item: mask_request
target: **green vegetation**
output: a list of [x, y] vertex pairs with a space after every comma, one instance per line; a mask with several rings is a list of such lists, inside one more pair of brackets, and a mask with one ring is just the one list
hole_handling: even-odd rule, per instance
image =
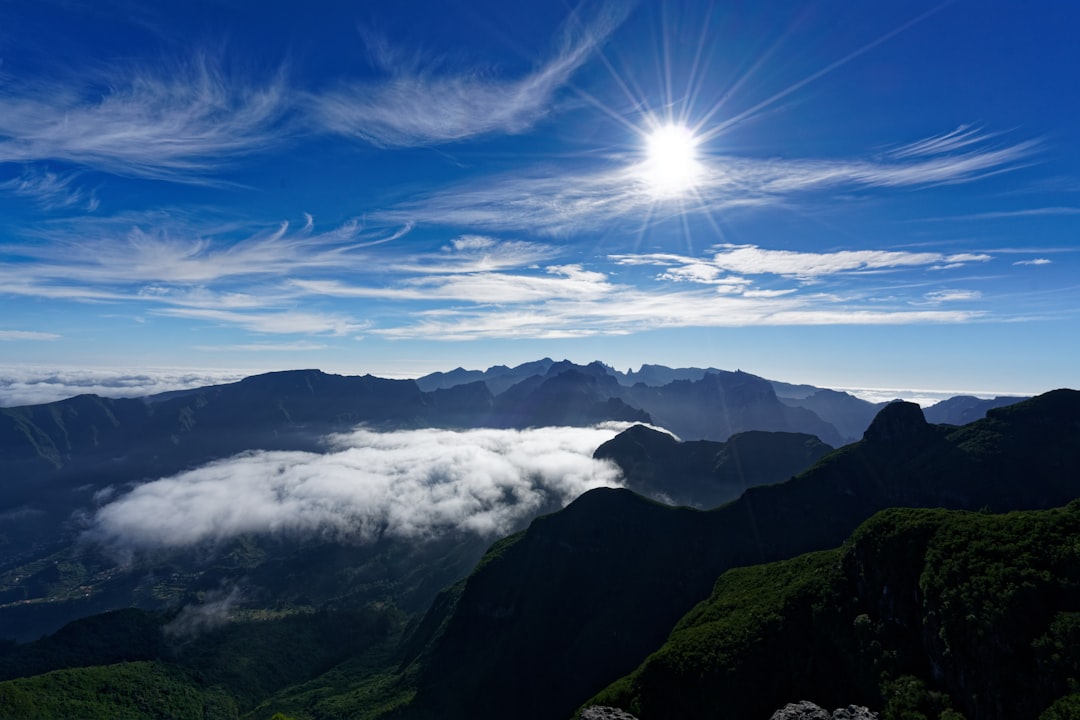
[[999, 718], [1074, 717], [1075, 697], [1080, 674], [1080, 500], [1064, 508], [997, 515], [937, 510], [893, 510], [882, 512], [860, 527], [842, 548], [766, 565], [730, 570], [719, 579], [710, 598], [693, 609], [673, 630], [667, 642], [632, 673], [614, 683], [588, 703], [620, 706], [646, 720], [667, 717], [713, 717], [719, 707], [730, 718], [764, 718], [780, 704], [805, 698], [831, 708], [856, 702], [880, 709], [887, 720], [946, 720], [964, 717]]
[[[788, 483], [753, 488], [739, 500], [707, 512], [659, 505], [626, 490], [598, 489], [493, 546], [468, 578], [437, 595], [427, 614], [408, 617], [399, 598], [433, 596], [438, 577], [464, 575], [456, 565], [470, 550], [464, 538], [417, 548], [385, 544], [366, 554], [316, 541], [277, 545], [273, 538], [239, 539], [202, 571], [173, 560], [135, 587], [149, 597], [205, 601], [200, 609], [113, 612], [74, 623], [52, 637], [23, 645], [0, 642], [0, 717], [126, 717], [139, 715], [295, 720], [517, 717], [526, 720], [566, 717], [587, 697], [631, 710], [644, 720], [669, 717], [765, 718], [786, 701], [809, 699], [823, 706], [870, 705], [890, 720], [1077, 718], [1080, 693], [1080, 501], [1059, 509], [991, 514], [1006, 509], [1052, 507], [1080, 496], [1080, 445], [1075, 441], [1080, 393], [1060, 391], [991, 413], [987, 420], [962, 428], [928, 427], [915, 407], [897, 403], [881, 413], [863, 442], [840, 449]], [[94, 584], [96, 568], [59, 555], [34, 567], [33, 583]], [[215, 594], [244, 581], [253, 590], [243, 609], [210, 617]], [[3, 578], [15, 604], [31, 578], [18, 572]], [[891, 508], [945, 505], [966, 511]]]
[[[314, 685], [303, 685], [327, 673], [324, 696], [364, 686], [375, 687], [358, 700], [362, 706], [381, 689], [377, 679], [366, 679], [394, 667], [394, 652], [405, 620], [401, 613], [391, 608], [369, 608], [361, 611], [288, 614], [267, 620], [236, 620], [217, 627], [183, 626], [184, 615], [125, 610], [76, 621], [52, 637], [24, 645], [9, 645], [0, 650], [0, 677], [13, 678], [0, 683], [0, 718], [110, 718], [147, 717], [180, 718], [239, 718], [244, 712], [262, 720], [282, 708], [304, 705], [291, 700], [313, 690]], [[279, 690], [295, 686], [300, 688], [279, 703], [267, 701]], [[357, 717], [352, 706], [339, 715], [318, 710], [318, 717]], [[311, 717], [306, 712], [296, 712], [297, 720]], [[123, 655], [139, 661], [121, 662]]]
[[69, 720], [73, 718], [108, 718], [114, 720], [139, 720], [150, 717], [166, 720], [235, 720], [238, 716], [236, 703], [224, 692], [215, 688], [200, 688], [180, 670], [155, 662], [137, 662], [86, 668], [59, 670], [41, 675], [0, 683], [0, 718], [16, 720], [31, 718], [38, 720]]

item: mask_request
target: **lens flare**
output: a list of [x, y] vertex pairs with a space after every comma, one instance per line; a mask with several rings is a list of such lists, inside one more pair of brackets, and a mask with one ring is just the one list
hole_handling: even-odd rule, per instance
[[642, 176], [652, 193], [662, 197], [681, 196], [695, 186], [702, 173], [702, 166], [698, 159], [697, 147], [700, 141], [687, 126], [675, 124], [669, 124], [655, 128], [646, 136], [645, 160], [642, 166]]

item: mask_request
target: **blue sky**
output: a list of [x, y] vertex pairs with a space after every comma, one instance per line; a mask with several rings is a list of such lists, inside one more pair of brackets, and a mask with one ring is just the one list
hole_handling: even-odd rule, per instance
[[396, 376], [551, 357], [635, 367], [645, 362], [719, 367], [826, 386], [1024, 392], [1078, 385], [1080, 286], [1080, 135], [1077, 131], [1080, 5], [1070, 2], [693, 2], [397, 2], [0, 2], [0, 367], [29, 369], [98, 368], [151, 375], [156, 368], [255, 371], [301, 367]]

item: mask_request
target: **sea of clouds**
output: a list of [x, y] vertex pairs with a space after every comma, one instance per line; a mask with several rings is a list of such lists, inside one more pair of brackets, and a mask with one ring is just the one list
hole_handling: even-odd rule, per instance
[[156, 368], [143, 370], [95, 368], [40, 368], [9, 366], [0, 368], [0, 408], [53, 402], [82, 394], [94, 394], [109, 398], [140, 397], [169, 391], [184, 390], [210, 385], [235, 382], [252, 373], [237, 370]]
[[610, 422], [593, 428], [551, 427], [522, 430], [482, 429], [459, 431], [435, 429], [383, 432], [361, 429], [330, 437], [327, 453], [251, 451], [138, 486], [125, 494], [101, 493], [103, 504], [93, 515], [87, 538], [127, 550], [180, 548], [223, 541], [247, 533], [315, 534], [338, 540], [368, 541], [384, 535], [405, 539], [434, 539], [447, 532], [466, 531], [493, 538], [512, 532], [541, 511], [563, 506], [585, 491], [602, 486], [621, 486], [622, 480], [616, 465], [591, 458], [597, 447], [630, 425]]

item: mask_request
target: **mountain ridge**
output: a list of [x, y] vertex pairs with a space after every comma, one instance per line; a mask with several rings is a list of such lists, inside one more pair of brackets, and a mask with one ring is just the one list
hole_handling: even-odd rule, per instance
[[[888, 507], [944, 506], [961, 509], [998, 511], [1060, 506], [1080, 495], [1080, 447], [1074, 431], [1080, 423], [1080, 392], [1061, 389], [1013, 406], [992, 410], [986, 419], [961, 428], [927, 424], [918, 405], [897, 402], [883, 409], [862, 442], [838, 450], [787, 483], [751, 488], [738, 500], [707, 512], [656, 505], [625, 490], [593, 490], [559, 513], [536, 520], [527, 531], [500, 545], [497, 557], [484, 560], [464, 584], [457, 604], [438, 624], [446, 629], [431, 641], [427, 664], [421, 668], [413, 718], [444, 707], [445, 717], [502, 718], [512, 707], [519, 718], [568, 716], [594, 685], [597, 691], [626, 672], [627, 656], [644, 657], [658, 646], [657, 636], [704, 596], [713, 580], [726, 568], [777, 560], [839, 545], [863, 520]], [[612, 584], [608, 562], [622, 569], [621, 584]]]

